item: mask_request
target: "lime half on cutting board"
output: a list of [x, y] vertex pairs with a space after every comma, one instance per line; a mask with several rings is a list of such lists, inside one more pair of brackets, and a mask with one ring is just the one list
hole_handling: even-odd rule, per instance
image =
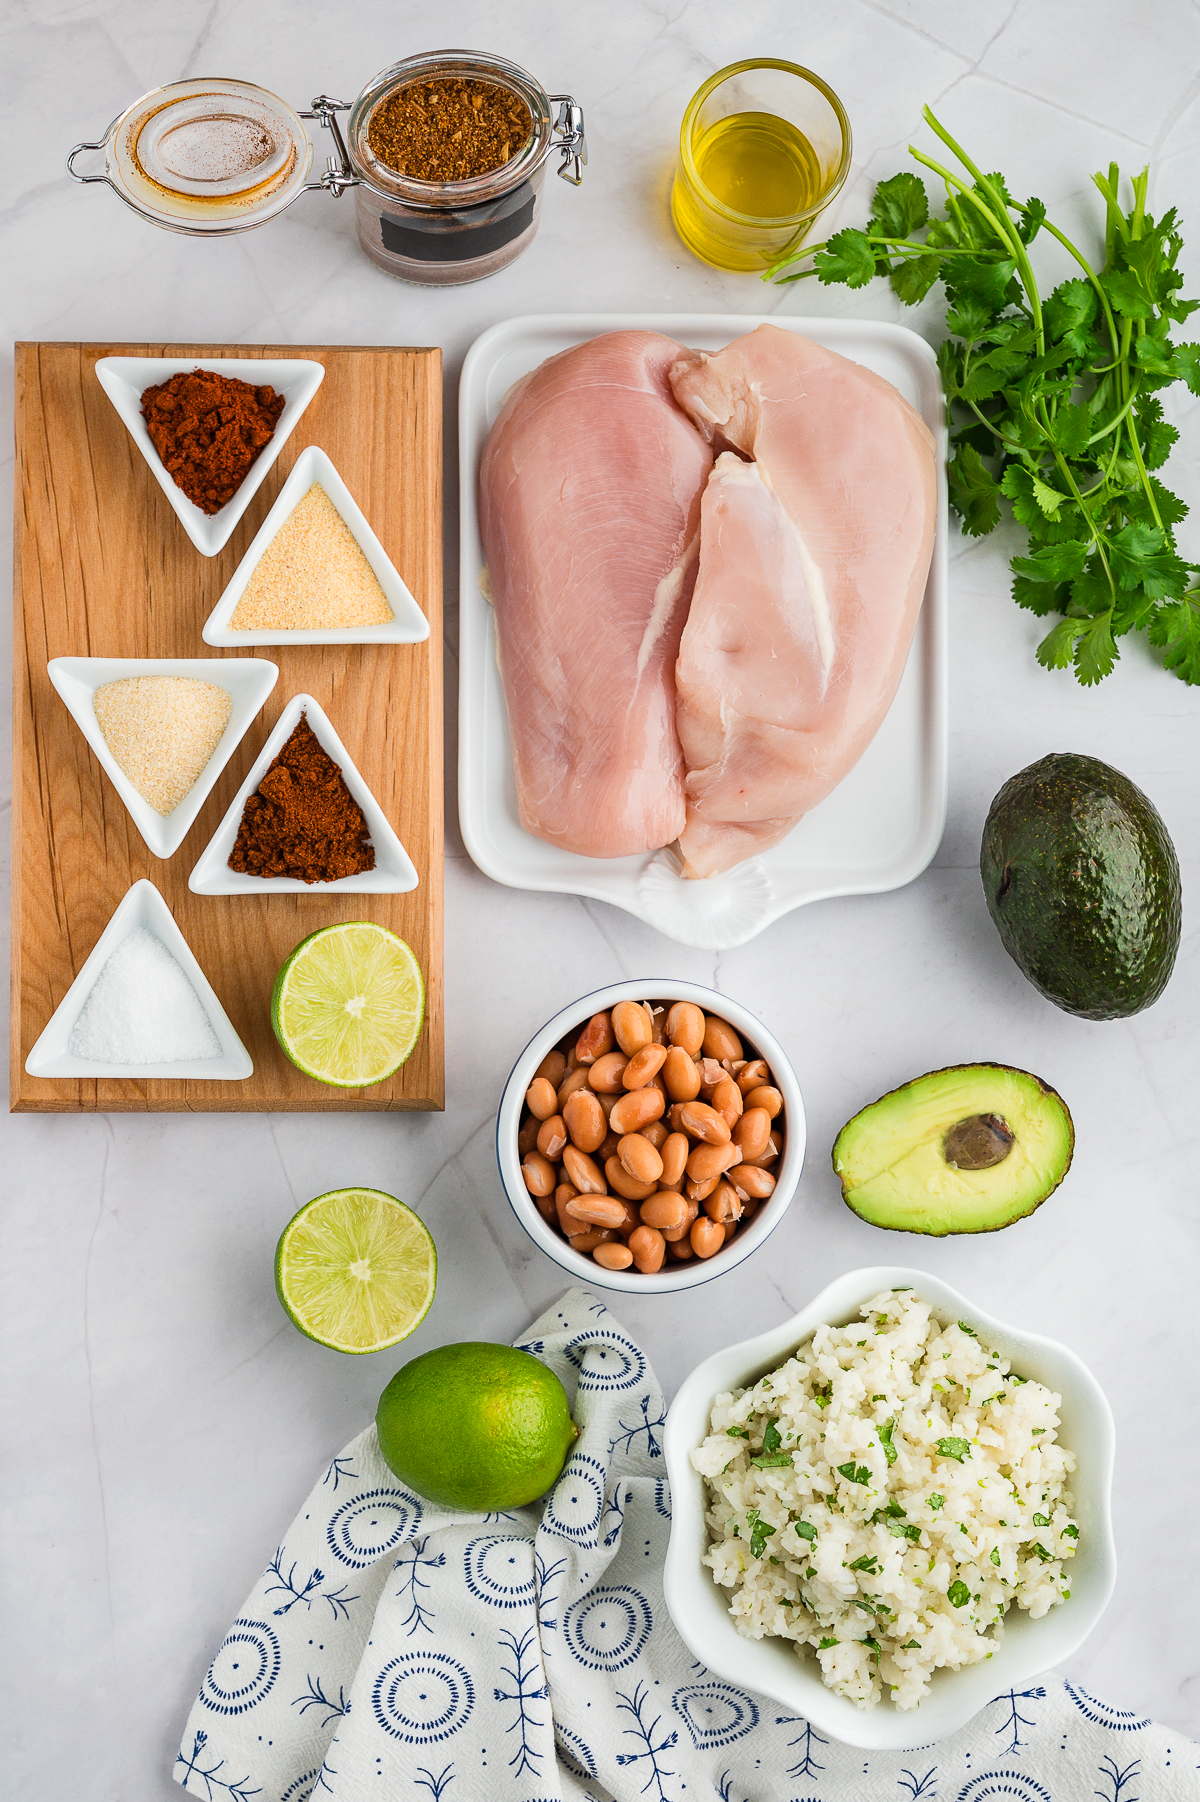
[[394, 1073], [408, 1058], [419, 1037], [424, 1015], [424, 987], [420, 968], [408, 944], [387, 929], [368, 921], [336, 924], [314, 932], [294, 949], [276, 977], [271, 1004], [272, 1027], [284, 1052], [305, 1074], [334, 1086], [369, 1087]]
[[396, 1198], [374, 1189], [348, 1188], [317, 1196], [294, 1216], [279, 1239], [275, 1261], [276, 1288], [283, 1307], [299, 1330], [320, 1344], [348, 1353], [366, 1353], [392, 1346], [409, 1336], [428, 1313], [436, 1287], [437, 1256], [432, 1238], [419, 1216]]

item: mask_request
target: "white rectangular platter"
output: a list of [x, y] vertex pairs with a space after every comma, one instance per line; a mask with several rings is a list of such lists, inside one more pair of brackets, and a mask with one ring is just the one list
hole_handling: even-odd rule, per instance
[[[933, 351], [916, 333], [891, 323], [749, 315], [528, 315], [496, 325], [475, 341], [466, 358], [460, 384], [460, 468], [461, 522], [459, 807], [468, 854], [486, 875], [511, 887], [584, 895], [620, 906], [683, 945], [727, 950], [745, 942], [792, 908], [832, 896], [890, 891], [923, 872], [939, 846], [945, 822], [947, 783], [947, 526], [945, 409]], [[858, 765], [780, 844], [719, 877], [685, 882], [670, 849], [617, 859], [593, 859], [547, 844], [523, 830], [518, 813], [504, 692], [498, 669], [493, 616], [481, 584], [484, 562], [477, 512], [477, 474], [484, 440], [512, 385], [546, 358], [607, 331], [654, 330], [710, 353], [764, 322], [796, 331], [870, 369], [893, 384], [924, 417], [937, 441], [938, 507], [933, 557], [922, 609], [901, 685], [880, 730]]]

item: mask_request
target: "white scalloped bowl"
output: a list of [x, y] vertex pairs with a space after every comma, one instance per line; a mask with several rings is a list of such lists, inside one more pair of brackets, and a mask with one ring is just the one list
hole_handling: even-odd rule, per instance
[[[865, 1749], [910, 1749], [935, 1743], [960, 1729], [998, 1693], [1013, 1689], [1072, 1655], [1097, 1623], [1112, 1594], [1117, 1570], [1110, 1511], [1115, 1434], [1112, 1412], [1096, 1379], [1078, 1357], [1060, 1343], [1001, 1322], [944, 1282], [922, 1271], [898, 1267], [870, 1267], [851, 1272], [829, 1285], [800, 1313], [775, 1328], [709, 1356], [684, 1380], [671, 1406], [665, 1428], [665, 1452], [672, 1497], [672, 1526], [664, 1577], [664, 1596], [675, 1627], [695, 1656], [721, 1677], [773, 1699], [841, 1742]], [[738, 1632], [728, 1608], [728, 1596], [701, 1561], [708, 1544], [703, 1481], [689, 1455], [706, 1437], [712, 1404], [721, 1393], [749, 1386], [788, 1358], [822, 1324], [846, 1324], [879, 1291], [908, 1285], [944, 1319], [969, 1321], [988, 1345], [1062, 1397], [1060, 1440], [1078, 1459], [1071, 1486], [1081, 1538], [1070, 1568], [1070, 1599], [1036, 1621], [1014, 1606], [1005, 1617], [1005, 1634], [991, 1658], [959, 1671], [936, 1670], [928, 1696], [914, 1709], [901, 1712], [886, 1701], [864, 1711], [825, 1686], [815, 1660], [802, 1659], [783, 1638], [747, 1639]]]
[[[806, 1126], [801, 1092], [791, 1062], [773, 1034], [746, 1007], [712, 989], [676, 980], [650, 978], [610, 985], [578, 999], [555, 1015], [530, 1041], [516, 1061], [503, 1091], [496, 1121], [497, 1162], [510, 1206], [532, 1241], [576, 1280], [592, 1286], [636, 1294], [674, 1292], [700, 1285], [729, 1272], [757, 1250], [782, 1219], [798, 1186], [805, 1156]], [[575, 1251], [541, 1216], [523, 1180], [517, 1142], [524, 1096], [542, 1059], [572, 1030], [578, 1030], [594, 1013], [610, 1008], [622, 1000], [689, 1001], [724, 1019], [768, 1062], [782, 1096], [786, 1138], [773, 1192], [747, 1227], [710, 1259], [675, 1263], [650, 1276], [632, 1269], [608, 1271], [586, 1254]]]

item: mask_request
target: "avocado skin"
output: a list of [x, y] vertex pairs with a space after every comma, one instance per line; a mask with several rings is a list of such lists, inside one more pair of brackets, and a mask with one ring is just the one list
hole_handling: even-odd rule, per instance
[[989, 912], [1007, 951], [1031, 983], [1056, 1006], [1085, 1019], [1122, 1019], [1147, 1008], [1160, 997], [1171, 975], [1180, 941], [1182, 910], [1180, 874], [1175, 850], [1162, 818], [1147, 796], [1126, 776], [1094, 757], [1060, 752], [1046, 756], [1009, 779], [992, 801], [981, 838], [980, 871]]
[[[869, 1225], [932, 1236], [999, 1231], [1036, 1210], [1061, 1183], [1072, 1163], [1075, 1141], [1073, 1120], [1064, 1099], [1043, 1079], [1013, 1066], [990, 1063], [949, 1066], [910, 1080], [859, 1111], [838, 1133], [831, 1153], [846, 1205]], [[928, 1129], [913, 1136], [910, 1149], [914, 1152], [936, 1139], [965, 1112], [1000, 1112], [1008, 1121], [1018, 1146], [1037, 1136], [1027, 1131], [1036, 1111], [1061, 1142], [1032, 1182], [1013, 1184], [1003, 1164], [975, 1174], [963, 1187], [975, 1190], [954, 1219], [954, 1200], [931, 1208], [927, 1171], [915, 1170], [912, 1193], [880, 1197], [868, 1194], [877, 1178], [854, 1182], [852, 1164], [873, 1132], [886, 1139], [886, 1113], [950, 1099], [954, 1090], [960, 1091], [931, 1134]], [[1026, 1120], [1018, 1118], [1017, 1098], [1024, 1091]], [[952, 1177], [946, 1178], [947, 1188], [960, 1186]], [[867, 1159], [868, 1170], [878, 1160]]]

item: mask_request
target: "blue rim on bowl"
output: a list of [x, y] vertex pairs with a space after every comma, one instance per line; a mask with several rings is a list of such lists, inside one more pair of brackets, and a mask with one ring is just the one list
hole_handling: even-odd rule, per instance
[[[671, 979], [648, 978], [608, 985], [570, 1003], [535, 1034], [515, 1061], [502, 1093], [496, 1124], [496, 1152], [501, 1178], [513, 1213], [533, 1241], [575, 1279], [594, 1286], [636, 1294], [676, 1292], [708, 1282], [736, 1267], [762, 1244], [783, 1217], [799, 1183], [805, 1155], [805, 1118], [801, 1092], [791, 1063], [775, 1036], [746, 1007], [710, 988]], [[588, 1256], [573, 1250], [542, 1218], [524, 1184], [516, 1143], [524, 1095], [541, 1060], [573, 1029], [578, 1029], [595, 1013], [625, 1000], [689, 1001], [726, 1020], [768, 1062], [783, 1097], [786, 1137], [774, 1191], [748, 1226], [710, 1260], [680, 1263], [653, 1275], [605, 1269]]]
[[[1078, 1356], [1056, 1341], [1006, 1325], [938, 1278], [916, 1269], [882, 1266], [854, 1270], [828, 1286], [793, 1319], [708, 1357], [684, 1380], [668, 1412], [664, 1446], [672, 1497], [672, 1525], [664, 1577], [665, 1604], [683, 1641], [715, 1674], [780, 1702], [841, 1742], [866, 1749], [912, 1749], [942, 1739], [962, 1727], [992, 1698], [1071, 1656], [1097, 1623], [1112, 1594], [1117, 1570], [1110, 1511], [1115, 1432], [1111, 1409], [1097, 1381]], [[1003, 1637], [990, 1659], [962, 1669], [935, 1671], [930, 1694], [915, 1708], [902, 1712], [883, 1701], [867, 1712], [825, 1687], [815, 1661], [800, 1658], [791, 1643], [781, 1638], [747, 1639], [738, 1632], [728, 1609], [728, 1596], [701, 1561], [708, 1544], [703, 1481], [689, 1457], [705, 1436], [716, 1395], [749, 1385], [785, 1360], [823, 1323], [845, 1324], [878, 1292], [906, 1285], [931, 1304], [940, 1318], [969, 1320], [992, 1347], [1062, 1397], [1060, 1441], [1078, 1458], [1071, 1485], [1081, 1535], [1079, 1550], [1071, 1562], [1071, 1597], [1038, 1620], [1010, 1607]]]

